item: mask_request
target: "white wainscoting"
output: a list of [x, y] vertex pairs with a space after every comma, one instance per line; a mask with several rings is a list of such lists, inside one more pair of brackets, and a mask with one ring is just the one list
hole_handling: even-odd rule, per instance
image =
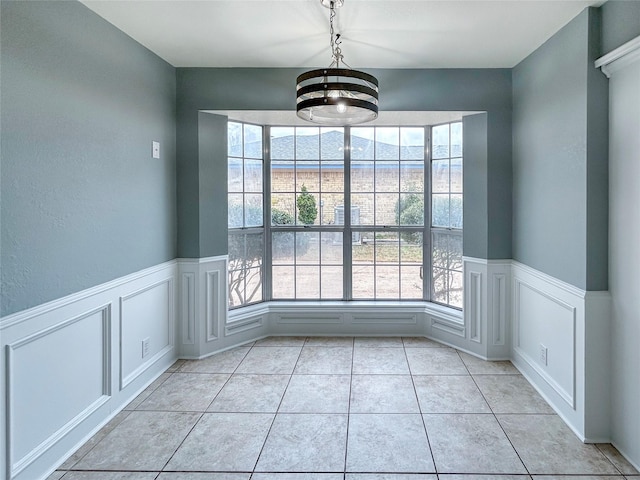
[[[175, 299], [176, 261], [171, 261], [37, 307], [1, 318], [0, 325], [3, 351], [0, 361], [0, 381], [7, 386], [7, 393], [0, 398], [3, 407], [1, 420], [6, 436], [7, 448], [2, 451], [1, 477], [11, 480], [31, 480], [43, 478], [170, 365], [177, 356], [174, 345], [176, 320]], [[149, 347], [143, 359], [142, 342], [147, 338]]]
[[[7, 448], [2, 457], [2, 470], [10, 480], [30, 480], [43, 478], [178, 358], [202, 358], [269, 335], [381, 335], [425, 336], [487, 359], [510, 358], [581, 439], [589, 441], [609, 441], [610, 417], [608, 380], [610, 361], [609, 296], [607, 292], [585, 292], [517, 262], [464, 258], [464, 313], [425, 302], [271, 302], [228, 311], [226, 255], [212, 258], [175, 260], [41, 306], [0, 319], [3, 350], [0, 373], [8, 394], [0, 397], [4, 413], [0, 420], [6, 432]], [[540, 358], [540, 344], [548, 348], [546, 365]], [[148, 339], [148, 350], [143, 354], [143, 340]]]
[[[464, 329], [457, 330], [454, 326], [447, 326], [452, 334], [465, 338], [466, 350], [486, 359], [495, 360], [510, 359], [509, 322], [510, 290], [511, 260], [487, 260], [468, 257], [463, 257], [464, 285]], [[437, 324], [433, 324], [437, 331], [443, 331]]]
[[[608, 326], [609, 296], [607, 292], [586, 292], [517, 262], [512, 262], [512, 325], [513, 329], [512, 350], [512, 361], [583, 441], [594, 442], [605, 441], [609, 438], [608, 377], [606, 373], [610, 362]], [[546, 362], [542, 350], [546, 349]]]
[[227, 256], [190, 259], [179, 259], [179, 283], [181, 287], [179, 294], [179, 310], [182, 315], [180, 330], [179, 353], [182, 358], [195, 359], [202, 358], [267, 335], [266, 311], [263, 304], [242, 309], [235, 315], [228, 313], [228, 289]]

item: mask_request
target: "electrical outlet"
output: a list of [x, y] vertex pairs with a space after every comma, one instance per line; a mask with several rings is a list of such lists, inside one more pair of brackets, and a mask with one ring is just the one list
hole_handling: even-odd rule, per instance
[[150, 338], [148, 337], [142, 340], [142, 358], [145, 358], [149, 353], [149, 348]]
[[548, 351], [547, 347], [542, 344], [540, 344], [540, 362], [545, 366], [549, 365], [548, 364]]

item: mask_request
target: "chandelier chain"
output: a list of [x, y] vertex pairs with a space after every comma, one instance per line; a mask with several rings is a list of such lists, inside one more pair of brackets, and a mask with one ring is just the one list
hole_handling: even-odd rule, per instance
[[343, 57], [340, 46], [341, 42], [339, 33], [335, 34], [334, 22], [336, 15], [335, 2], [331, 0], [330, 5], [330, 42], [332, 53], [332, 62], [331, 67], [335, 64], [338, 69], [341, 62], [344, 63]]

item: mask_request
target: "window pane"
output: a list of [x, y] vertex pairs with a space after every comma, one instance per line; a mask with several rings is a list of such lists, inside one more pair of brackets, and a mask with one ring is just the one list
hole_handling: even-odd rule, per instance
[[449, 124], [442, 125], [436, 126], [432, 128], [432, 159], [440, 159], [449, 157]]
[[399, 264], [399, 254], [400, 256], [399, 247], [398, 234], [394, 232], [390, 232], [388, 233], [377, 233], [376, 236], [375, 260], [377, 265], [390, 263]]
[[326, 160], [344, 160], [344, 128], [321, 128], [321, 159]]
[[342, 209], [344, 202], [344, 193], [326, 193], [322, 195], [319, 207], [320, 217], [321, 215], [322, 225], [334, 225], [336, 222], [336, 211]]
[[422, 265], [423, 253], [423, 236], [422, 232], [403, 232], [400, 234], [401, 240], [401, 262], [404, 264]]
[[424, 192], [424, 173], [425, 167], [424, 162], [405, 161], [400, 163], [400, 190], [404, 192]]
[[[294, 265], [294, 248], [295, 234], [292, 232], [274, 232], [272, 235], [272, 263], [282, 265]], [[278, 278], [278, 281], [280, 281], [279, 277], [275, 276], [275, 269], [274, 271], [274, 279]]]
[[228, 236], [228, 259], [230, 267], [228, 268], [239, 268], [240, 263], [244, 257], [245, 245], [245, 235], [241, 234], [234, 234]]
[[461, 229], [463, 226], [463, 198], [461, 194], [452, 194], [451, 197], [450, 227], [452, 228]]
[[312, 264], [316, 265], [319, 264], [319, 244], [318, 246], [319, 233], [315, 232], [299, 232], [295, 234], [296, 242], [296, 265], [305, 264]]
[[295, 194], [272, 194], [271, 199], [271, 219], [272, 225], [291, 225], [295, 224]]
[[272, 192], [295, 192], [294, 163], [291, 161], [271, 161], [271, 186]]
[[291, 299], [295, 298], [295, 268], [292, 266], [274, 266], [272, 268], [272, 274], [274, 279], [278, 279], [278, 282], [273, 282], [272, 291], [272, 295], [274, 299]]
[[246, 192], [263, 192], [263, 181], [262, 160], [249, 160], [245, 160], [244, 173], [244, 187]]
[[374, 128], [370, 127], [361, 127], [357, 128], [351, 128], [351, 160], [374, 160], [374, 136], [375, 138]]
[[462, 132], [462, 122], [451, 123], [451, 151], [450, 153], [451, 157], [460, 157], [463, 155], [462, 150], [463, 141]]
[[343, 270], [342, 266], [331, 266], [327, 267], [323, 266], [321, 270], [321, 298], [326, 299], [343, 299]]
[[437, 232], [432, 232], [432, 263], [434, 267], [443, 268], [449, 268], [449, 247], [448, 234]]
[[422, 265], [402, 265], [400, 270], [401, 274], [401, 288], [400, 297], [403, 299], [410, 299], [421, 300], [423, 297], [423, 281], [421, 275], [422, 269]]
[[295, 131], [293, 127], [273, 127], [270, 129], [271, 141], [270, 152], [272, 160], [277, 159], [290, 160], [294, 159]]
[[460, 193], [463, 191], [463, 167], [461, 158], [451, 159], [450, 174], [450, 186], [451, 192]]
[[234, 122], [228, 122], [228, 126], [227, 130], [228, 136], [228, 156], [243, 157], [243, 139], [242, 124]]
[[449, 264], [448, 268], [452, 270], [462, 271], [463, 265], [463, 239], [462, 235], [458, 234], [459, 235], [450, 235], [449, 240]]
[[432, 226], [449, 227], [449, 194], [433, 194], [432, 197]]
[[375, 164], [375, 192], [397, 192], [399, 188], [399, 162], [391, 161], [378, 162], [378, 160]]
[[374, 241], [374, 232], [361, 232], [361, 242], [352, 246], [352, 262], [355, 264], [373, 265], [375, 248]]
[[376, 130], [375, 159], [380, 160], [394, 160], [399, 159], [399, 128], [395, 127], [377, 127]]
[[308, 191], [304, 192], [304, 184], [303, 189], [296, 197], [296, 216], [297, 224], [308, 225], [317, 224], [319, 215], [318, 214], [318, 204], [317, 193], [312, 193]]
[[375, 298], [375, 268], [371, 265], [354, 265], [352, 269], [353, 299], [371, 299]]
[[400, 130], [400, 139], [401, 143], [400, 158], [403, 160], [423, 160], [425, 148], [424, 139], [424, 128], [416, 128], [402, 127]]
[[343, 257], [342, 234], [341, 232], [326, 232], [321, 234], [321, 265], [343, 265]]
[[316, 192], [320, 191], [320, 166], [319, 162], [298, 162], [296, 166], [296, 191], [301, 192], [304, 186], [309, 192]]
[[[351, 199], [352, 205], [352, 209], [357, 209], [359, 221], [358, 225], [374, 225], [374, 194], [353, 194]], [[352, 221], [352, 224], [356, 225], [356, 223]]]
[[296, 298], [309, 299], [315, 299], [320, 298], [320, 279], [319, 272], [320, 270], [318, 266], [296, 266]]
[[376, 225], [384, 225], [389, 226], [396, 225], [396, 205], [399, 200], [399, 195], [395, 193], [390, 194], [376, 194], [375, 199], [376, 203], [375, 208], [375, 219]]
[[245, 303], [254, 303], [259, 302], [263, 300], [262, 290], [262, 268], [254, 268], [247, 270], [246, 276], [245, 297]]
[[321, 164], [321, 192], [344, 192], [344, 162], [335, 162]]
[[444, 192], [448, 192], [450, 184], [449, 181], [449, 160], [433, 160], [431, 166], [432, 164], [432, 183], [431, 187], [433, 193]]
[[312, 160], [319, 159], [319, 128], [315, 127], [298, 127], [296, 130], [296, 158], [299, 160], [310, 159]]
[[228, 160], [228, 192], [243, 192], [243, 168], [242, 159], [234, 158], [229, 157]]
[[229, 235], [229, 306], [234, 307], [249, 303], [254, 303], [262, 300], [262, 273], [263, 251], [263, 234], [234, 234]]
[[254, 125], [244, 124], [244, 156], [254, 158], [262, 158], [262, 127]]
[[463, 308], [463, 276], [461, 272], [449, 271], [449, 304], [454, 307], [459, 308]]
[[400, 285], [399, 266], [382, 265], [378, 264], [376, 267], [376, 294], [375, 298], [386, 299], [395, 299], [400, 297]]
[[402, 232], [401, 237], [400, 259], [401, 263], [400, 269], [401, 289], [400, 295], [402, 299], [423, 299], [423, 282], [422, 278], [423, 272], [423, 240], [421, 232]]
[[395, 212], [397, 216], [397, 223], [404, 226], [407, 225], [413, 226], [420, 225], [424, 225], [424, 196], [420, 194], [411, 193], [413, 194], [405, 194], [401, 195], [400, 200], [396, 207]]
[[432, 287], [432, 301], [439, 303], [446, 304], [448, 303], [448, 270], [437, 268], [433, 268]]
[[373, 161], [357, 161], [355, 162], [351, 162], [351, 188], [352, 192], [374, 192], [374, 165]]
[[228, 194], [228, 228], [239, 228], [243, 227], [243, 194]]
[[245, 227], [251, 227], [263, 226], [263, 210], [262, 203], [263, 201], [262, 194], [245, 194]]

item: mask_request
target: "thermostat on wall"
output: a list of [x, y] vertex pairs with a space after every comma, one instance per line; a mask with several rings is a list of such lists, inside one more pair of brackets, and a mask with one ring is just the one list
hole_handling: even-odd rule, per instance
[[159, 159], [160, 157], [160, 143], [156, 141], [152, 141], [152, 157], [155, 159]]

